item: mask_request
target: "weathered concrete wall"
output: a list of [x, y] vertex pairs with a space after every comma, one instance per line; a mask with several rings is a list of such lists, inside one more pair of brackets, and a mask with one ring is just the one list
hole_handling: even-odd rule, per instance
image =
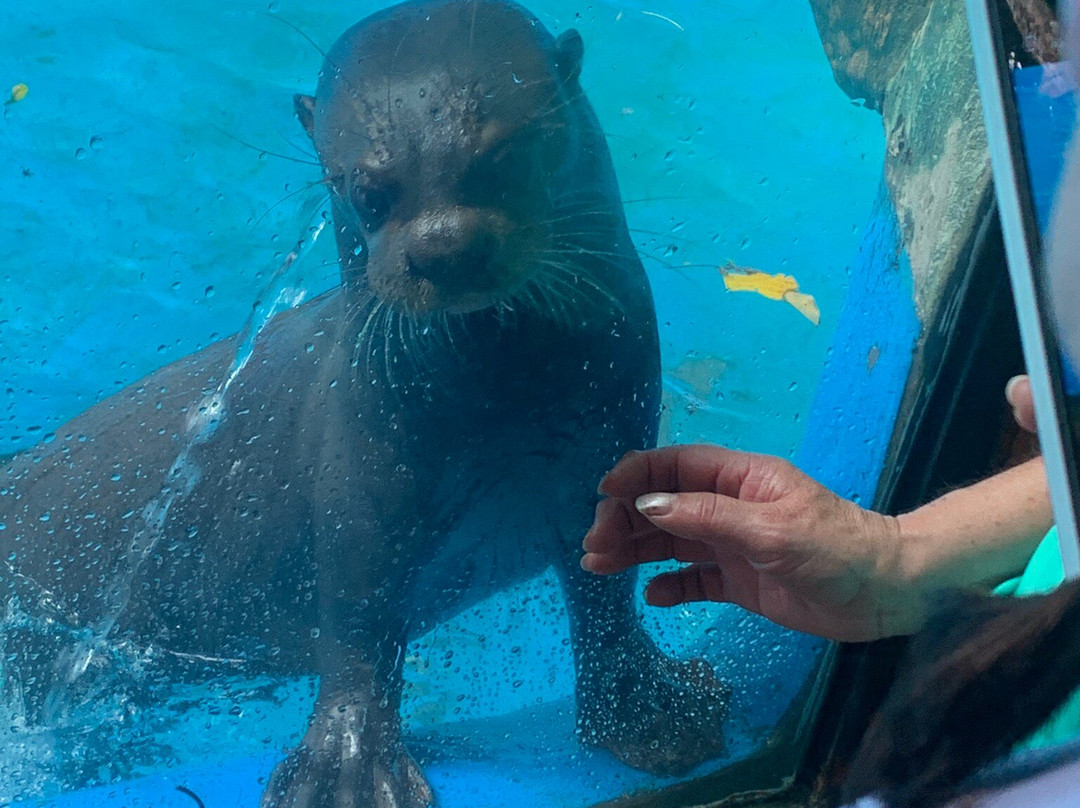
[[894, 0], [810, 0], [811, 5], [826, 54], [832, 66], [837, 83], [852, 98], [865, 100], [867, 106], [879, 110], [886, 86], [907, 57], [914, 32], [920, 29], [929, 12], [929, 5], [921, 2], [898, 2]]
[[916, 308], [924, 324], [935, 321], [941, 305], [946, 281], [968, 251], [980, 219], [985, 213], [985, 196], [991, 188], [991, 170], [963, 0], [934, 0], [924, 23], [913, 33], [909, 55], [885, 89], [882, 111], [887, 138], [886, 179], [892, 194], [914, 276]]
[[940, 339], [927, 342], [953, 312], [964, 291], [964, 280], [980, 228], [989, 213], [993, 190], [987, 145], [963, 0], [932, 0], [910, 3], [905, 0], [810, 0], [838, 84], [854, 98], [861, 98], [881, 112], [886, 139], [885, 178], [898, 217], [899, 229], [911, 265], [916, 311], [922, 327], [886, 460], [886, 471], [877, 496], [888, 496], [894, 477], [888, 472], [901, 458], [910, 426], [918, 420], [939, 369]]
[[881, 112], [887, 140], [886, 175], [913, 270], [917, 312], [924, 323], [932, 322], [938, 313], [945, 281], [969, 248], [992, 181], [963, 0], [932, 0], [928, 3], [869, 0], [810, 0], [837, 82], [852, 98], [861, 98]]

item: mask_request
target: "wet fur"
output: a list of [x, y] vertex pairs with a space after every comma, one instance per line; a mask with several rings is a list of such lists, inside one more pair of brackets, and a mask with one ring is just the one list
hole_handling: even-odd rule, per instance
[[[633, 576], [594, 577], [579, 569], [580, 540], [592, 517], [595, 483], [623, 452], [653, 445], [659, 416], [659, 344], [648, 281], [631, 242], [603, 133], [577, 81], [583, 47], [575, 31], [554, 39], [522, 8], [496, 0], [436, 0], [392, 6], [351, 29], [328, 53], [316, 96], [297, 98], [297, 113], [316, 144], [330, 190], [343, 286], [274, 318], [255, 342], [251, 359], [231, 377], [240, 338], [228, 339], [151, 375], [64, 425], [53, 442], [22, 453], [2, 469], [0, 594], [36, 615], [90, 628], [97, 641], [120, 639], [181, 654], [244, 658], [283, 671], [319, 674], [319, 696], [303, 741], [273, 773], [263, 806], [426, 806], [433, 795], [400, 736], [403, 645], [423, 628], [514, 582], [554, 567], [565, 594], [573, 643], [580, 738], [633, 766], [672, 775], [722, 753], [728, 688], [702, 666], [664, 657], [641, 626], [633, 606]], [[535, 117], [537, 139], [511, 144], [507, 156], [526, 159], [502, 165], [499, 137], [435, 114], [451, 95], [469, 107], [474, 73], [489, 77], [477, 104], [493, 103], [484, 120], [507, 129]], [[78, 656], [55, 659], [48, 645], [20, 658], [38, 661], [30, 677], [54, 693], [78, 677]], [[472, 183], [468, 172], [492, 149], [493, 172]], [[486, 190], [488, 178], [501, 190], [479, 204], [461, 189]], [[400, 109], [388, 93], [391, 78], [401, 83]], [[370, 112], [385, 102], [393, 115]]]

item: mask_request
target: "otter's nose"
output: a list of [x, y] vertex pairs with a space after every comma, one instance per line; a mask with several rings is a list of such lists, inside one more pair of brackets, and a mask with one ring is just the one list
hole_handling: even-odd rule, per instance
[[424, 214], [412, 222], [410, 238], [405, 253], [409, 273], [449, 290], [472, 289], [486, 284], [497, 248], [498, 240], [476, 211], [465, 208], [453, 208]]

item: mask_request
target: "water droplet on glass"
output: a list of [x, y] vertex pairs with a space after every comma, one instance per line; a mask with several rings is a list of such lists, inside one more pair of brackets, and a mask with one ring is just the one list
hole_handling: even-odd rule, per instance
[[212, 286], [207, 286], [204, 291], [205, 298], [210, 298], [214, 296], [215, 292], [215, 288]]
[[309, 353], [313, 352], [315, 347], [313, 343], [309, 343], [305, 345], [305, 350]]
[[96, 135], [90, 138], [89, 144], [90, 148], [95, 151], [100, 151], [103, 147], [103, 139]]
[[79, 160], [85, 159], [88, 155], [87, 149], [81, 148], [76, 149], [75, 154], [75, 158]]

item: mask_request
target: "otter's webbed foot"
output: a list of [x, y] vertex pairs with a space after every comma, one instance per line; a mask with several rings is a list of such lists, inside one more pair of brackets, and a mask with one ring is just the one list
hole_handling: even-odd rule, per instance
[[364, 704], [349, 704], [318, 711], [300, 746], [275, 768], [262, 798], [261, 808], [429, 808], [435, 804], [434, 795], [419, 766], [399, 740], [389, 740], [384, 733], [372, 733], [365, 716], [366, 708]]
[[579, 676], [577, 697], [579, 729], [583, 742], [606, 749], [627, 765], [659, 775], [679, 775], [725, 753], [722, 722], [726, 718], [731, 688], [716, 678], [710, 664], [700, 659], [681, 661], [664, 656], [651, 642], [644, 641], [633, 652], [614, 648], [596, 655], [588, 661]]

